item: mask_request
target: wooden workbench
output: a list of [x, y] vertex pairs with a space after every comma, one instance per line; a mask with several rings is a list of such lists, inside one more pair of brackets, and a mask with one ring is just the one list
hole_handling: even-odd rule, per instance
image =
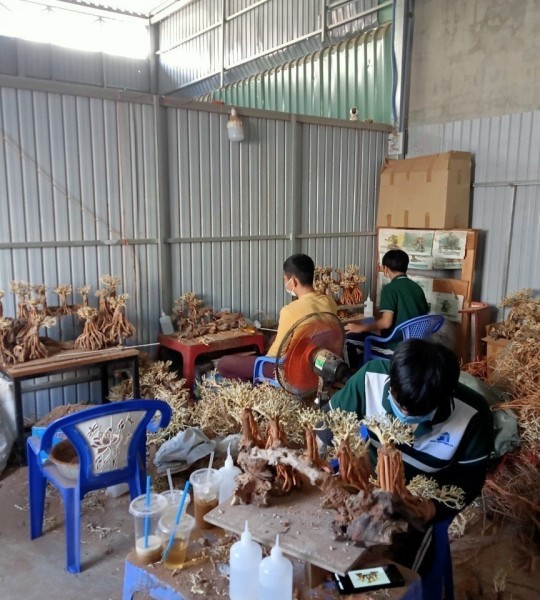
[[[131, 600], [138, 591], [155, 600], [189, 600], [229, 598], [229, 585], [227, 573], [230, 545], [239, 538], [228, 536], [221, 528], [213, 530], [194, 530], [188, 549], [184, 568], [173, 572], [158, 563], [146, 566], [139, 563], [135, 551], [130, 552], [126, 558], [122, 600]], [[300, 600], [335, 600], [348, 598], [352, 600], [368, 600], [373, 598], [374, 592], [347, 596], [340, 596], [332, 581], [325, 581], [313, 587], [309, 586], [304, 563], [293, 558], [295, 599]], [[405, 586], [385, 590], [378, 593], [387, 600], [422, 600], [421, 582], [419, 576], [411, 570], [397, 566], [405, 579]]]
[[[94, 351], [86, 350], [66, 350], [49, 357], [8, 366], [0, 366], [0, 373], [13, 383], [13, 392], [15, 408], [17, 435], [16, 445], [21, 463], [25, 462], [24, 443], [24, 425], [22, 395], [24, 391], [22, 387], [22, 381], [85, 368], [100, 368], [102, 402], [106, 402], [109, 389], [108, 367], [112, 365], [123, 362], [127, 362], [131, 364], [134, 398], [138, 398], [140, 394], [138, 360], [139, 352], [136, 348], [122, 347], [112, 348]], [[63, 386], [65, 382], [61, 380], [50, 382], [51, 386]]]

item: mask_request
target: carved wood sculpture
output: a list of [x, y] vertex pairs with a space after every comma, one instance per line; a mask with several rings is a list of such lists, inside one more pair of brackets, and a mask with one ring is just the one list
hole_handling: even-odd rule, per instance
[[339, 277], [338, 283], [343, 290], [341, 298], [341, 304], [350, 305], [356, 305], [363, 302], [364, 296], [358, 285], [366, 281], [366, 277], [359, 274], [359, 268], [355, 265], [348, 265], [343, 272], [340, 268], [337, 270]]
[[22, 281], [10, 281], [10, 287], [11, 291], [17, 296], [17, 319], [26, 319], [28, 314], [27, 306], [27, 302], [30, 294], [31, 288], [30, 284], [26, 282]]
[[403, 502], [408, 516], [416, 517], [425, 522], [434, 516], [434, 507], [428, 500], [414, 495], [409, 491], [406, 485], [402, 456], [396, 445], [402, 444], [411, 445], [414, 440], [411, 428], [397, 419], [387, 415], [382, 416], [369, 418], [364, 420], [365, 425], [377, 435], [381, 445], [378, 449], [376, 470], [377, 478], [374, 485], [383, 491], [389, 492], [392, 496], [397, 497]]
[[56, 318], [46, 315], [37, 311], [37, 300], [30, 301], [31, 311], [28, 320], [29, 326], [21, 344], [22, 348], [23, 361], [32, 360], [48, 357], [48, 353], [47, 349], [40, 339], [39, 334], [39, 330], [43, 327], [48, 328], [56, 325]]
[[[58, 285], [53, 291], [59, 296], [59, 307], [50, 307], [47, 303], [47, 286], [42, 283], [34, 285], [23, 281], [10, 281], [10, 289], [16, 296], [16, 319], [3, 318], [3, 302], [4, 292], [0, 289], [0, 363], [6, 365], [44, 358], [64, 346], [47, 338], [40, 338], [39, 333], [41, 328], [51, 326], [57, 321], [45, 318], [53, 314], [60, 316], [73, 314], [76, 307], [68, 305], [67, 297], [72, 293], [72, 286], [65, 284]], [[116, 290], [119, 284], [119, 277], [105, 276], [101, 279], [107, 286], [105, 290], [100, 290], [97, 294], [100, 298], [100, 311], [96, 316], [92, 311], [79, 314], [83, 320], [88, 317], [88, 322], [75, 347], [94, 350], [104, 348], [109, 344], [122, 343], [124, 339], [134, 333], [134, 328], [125, 316], [125, 305], [128, 295], [116, 297]], [[91, 287], [87, 285], [77, 289], [82, 297], [82, 308], [88, 309], [88, 298]], [[102, 334], [108, 325], [109, 340]]]
[[58, 314], [62, 315], [66, 315], [71, 312], [67, 302], [67, 298], [72, 292], [72, 286], [67, 284], [62, 284], [53, 290], [58, 295], [60, 300], [60, 304], [58, 308]]
[[47, 287], [43, 284], [38, 284], [33, 286], [33, 290], [37, 300], [41, 308], [41, 312], [46, 315], [48, 315], [49, 311], [47, 303], [46, 294]]
[[203, 336], [245, 327], [246, 322], [241, 312], [230, 312], [226, 311], [216, 312], [212, 307], [203, 307], [203, 301], [197, 297], [195, 293], [191, 292], [186, 292], [176, 299], [173, 308], [174, 319], [178, 329], [177, 338], [192, 339]]
[[367, 446], [359, 435], [360, 423], [355, 413], [339, 410], [329, 411], [326, 417], [326, 424], [333, 434], [334, 453], [339, 462], [339, 475], [342, 483], [357, 490], [368, 490], [373, 486], [370, 482], [371, 470], [367, 453]]
[[123, 345], [125, 338], [133, 336], [135, 332], [135, 328], [127, 318], [125, 315], [125, 308], [126, 302], [129, 297], [129, 294], [122, 294], [118, 296], [109, 298], [108, 302], [113, 308], [113, 313], [111, 322], [105, 329], [104, 334], [108, 339], [111, 344], [115, 344]]
[[2, 365], [8, 365], [16, 362], [15, 356], [13, 352], [13, 346], [12, 339], [14, 336], [12, 319], [0, 317], [0, 361]]
[[85, 307], [89, 306], [89, 295], [91, 290], [91, 286], [89, 285], [84, 285], [86, 286], [79, 287], [77, 291], [81, 296], [82, 298], [82, 302], [80, 306]]
[[107, 338], [98, 326], [98, 317], [99, 313], [96, 309], [89, 307], [83, 307], [77, 310], [78, 315], [84, 322], [84, 329], [82, 334], [74, 341], [74, 348], [94, 350], [98, 350], [106, 347], [108, 342]]

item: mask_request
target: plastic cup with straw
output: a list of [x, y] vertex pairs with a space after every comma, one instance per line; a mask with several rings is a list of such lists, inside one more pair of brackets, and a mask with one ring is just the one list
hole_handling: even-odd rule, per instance
[[149, 511], [150, 507], [151, 487], [151, 476], [147, 476], [146, 481], [146, 488], [145, 507], [147, 510], [144, 520], [144, 548], [148, 550], [149, 544], [149, 539], [150, 517]]
[[158, 522], [167, 505], [167, 500], [160, 495], [151, 492], [151, 479], [147, 476], [146, 487], [146, 493], [138, 497], [131, 501], [129, 509], [130, 514], [133, 515], [135, 523], [135, 547], [138, 559], [145, 564], [157, 561], [161, 558], [161, 538], [158, 534]]
[[197, 527], [205, 529], [212, 526], [204, 520], [204, 516], [219, 504], [219, 492], [222, 479], [221, 473], [212, 467], [214, 456], [214, 452], [211, 453], [208, 467], [197, 470], [192, 473], [190, 477], [190, 481], [193, 487], [194, 495], [194, 509]]
[[183, 540], [184, 544], [184, 552], [189, 538], [189, 534], [193, 528], [194, 520], [190, 515], [183, 515], [184, 505], [191, 485], [188, 480], [185, 485], [180, 503], [177, 510], [173, 525], [170, 529], [170, 536], [166, 547], [162, 555], [161, 563], [165, 563], [174, 543], [181, 519], [186, 521], [187, 529], [187, 534], [186, 539]]

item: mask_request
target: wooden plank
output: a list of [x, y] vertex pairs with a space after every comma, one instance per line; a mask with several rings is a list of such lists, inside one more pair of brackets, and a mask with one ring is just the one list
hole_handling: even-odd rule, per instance
[[262, 508], [253, 505], [242, 505], [232, 506], [227, 502], [214, 509], [205, 516], [205, 520], [212, 524], [241, 535], [247, 519], [253, 539], [268, 547], [273, 545], [278, 534], [283, 552], [292, 557], [309, 563], [330, 572], [334, 572], [344, 575], [357, 564], [366, 550], [348, 542], [335, 541], [330, 529], [331, 521], [338, 515], [335, 511], [321, 508], [322, 493], [317, 488], [307, 487], [285, 496], [272, 498], [272, 506]]
[[135, 348], [115, 348], [96, 351], [63, 351], [50, 357], [29, 361], [15, 365], [0, 367], [1, 371], [11, 378], [28, 378], [41, 375], [46, 374], [109, 362], [132, 358], [138, 355], [139, 351]]

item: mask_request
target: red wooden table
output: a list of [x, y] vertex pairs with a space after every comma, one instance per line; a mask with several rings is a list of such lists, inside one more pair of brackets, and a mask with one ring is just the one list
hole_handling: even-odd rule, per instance
[[185, 339], [180, 339], [174, 335], [159, 334], [158, 339], [160, 346], [180, 354], [182, 358], [182, 377], [186, 379], [187, 386], [192, 388], [195, 378], [195, 363], [198, 358], [204, 355], [212, 355], [216, 356], [230, 354], [239, 350], [256, 350], [261, 356], [265, 352], [263, 335], [259, 333], [251, 333], [235, 330], [204, 336], [204, 344], [199, 337], [191, 340]]

